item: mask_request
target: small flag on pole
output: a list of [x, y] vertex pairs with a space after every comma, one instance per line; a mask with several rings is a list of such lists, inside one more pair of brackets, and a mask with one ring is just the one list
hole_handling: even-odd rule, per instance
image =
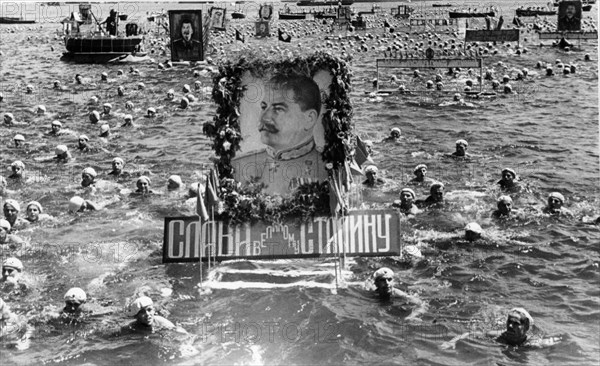
[[239, 32], [240, 31], [236, 29], [236, 40], [245, 43], [245, 37]]
[[278, 39], [283, 42], [290, 43], [292, 38], [291, 35], [288, 34], [284, 32], [280, 29], [278, 29]]

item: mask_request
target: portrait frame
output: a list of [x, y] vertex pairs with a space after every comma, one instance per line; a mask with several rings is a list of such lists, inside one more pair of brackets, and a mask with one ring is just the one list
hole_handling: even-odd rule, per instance
[[[578, 1], [560, 1], [558, 11], [557, 25], [557, 29], [559, 32], [564, 31], [581, 31], [582, 7], [582, 2]], [[574, 7], [574, 16], [571, 18], [569, 13]]]
[[259, 9], [259, 19], [264, 20], [271, 20], [273, 15], [273, 6], [270, 4], [262, 4]]
[[226, 8], [211, 7], [209, 12], [209, 16], [211, 27], [211, 29], [223, 31], [226, 30]]
[[[168, 12], [169, 18], [169, 30], [172, 38], [171, 45], [171, 61], [200, 61], [204, 59], [203, 27], [202, 23], [203, 19], [201, 10], [171, 10]], [[193, 31], [190, 40], [186, 43], [182, 34], [184, 23], [190, 23]], [[182, 42], [186, 44], [181, 45]], [[191, 48], [189, 45], [191, 42]]]
[[[235, 222], [246, 222], [256, 220], [276, 221], [285, 217], [306, 217], [330, 214], [330, 185], [332, 176], [338, 177], [344, 174], [356, 146], [356, 137], [353, 132], [352, 121], [353, 110], [350, 101], [350, 71], [346, 60], [323, 52], [317, 52], [311, 55], [270, 58], [255, 53], [239, 56], [239, 60], [226, 60], [213, 79], [214, 85], [213, 101], [217, 104], [217, 112], [212, 122], [205, 122], [203, 132], [213, 140], [212, 147], [217, 157], [215, 164], [218, 177], [221, 182], [220, 195], [226, 207], [220, 212], [221, 218]], [[316, 180], [300, 184], [284, 194], [265, 192], [263, 183], [239, 177], [248, 177], [240, 171], [249, 166], [236, 164], [236, 160], [253, 155], [252, 147], [263, 142], [258, 127], [261, 103], [266, 95], [259, 85], [275, 75], [293, 78], [297, 74], [310, 78], [317, 84], [321, 102], [320, 121], [313, 129], [314, 144], [309, 153], [320, 159], [313, 167], [321, 173]], [[252, 169], [271, 168], [255, 160], [250, 160]], [[261, 150], [255, 156], [265, 156]]]
[[266, 21], [258, 21], [256, 22], [255, 23], [255, 37], [263, 38], [264, 37], [269, 37], [270, 35], [270, 22]]

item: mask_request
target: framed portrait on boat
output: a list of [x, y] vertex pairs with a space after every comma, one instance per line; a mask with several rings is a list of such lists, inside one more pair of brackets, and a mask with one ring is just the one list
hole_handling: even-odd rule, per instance
[[582, 2], [578, 1], [563, 1], [559, 3], [558, 17], [557, 28], [558, 31], [581, 31], [582, 6]]
[[258, 37], [266, 37], [270, 36], [269, 22], [267, 21], [257, 21], [255, 24], [255, 36]]
[[203, 60], [203, 51], [202, 34], [203, 30], [202, 23], [202, 10], [170, 10], [169, 15], [171, 40], [171, 61], [198, 61]]
[[271, 20], [273, 12], [273, 6], [268, 4], [262, 4], [259, 10], [259, 16], [261, 20]]
[[210, 10], [209, 14], [210, 16], [211, 28], [217, 30], [225, 30], [225, 24], [226, 10], [227, 9], [223, 8], [212, 7]]

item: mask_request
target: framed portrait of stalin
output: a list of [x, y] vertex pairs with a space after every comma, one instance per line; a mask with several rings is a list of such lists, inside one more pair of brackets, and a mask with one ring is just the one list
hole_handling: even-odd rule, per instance
[[258, 37], [266, 37], [270, 36], [269, 22], [267, 21], [257, 21], [255, 24], [255, 36]]
[[[290, 197], [300, 191], [305, 193], [308, 186], [317, 189], [327, 184], [329, 175], [340, 166], [344, 166], [348, 146], [352, 145], [350, 124], [352, 112], [348, 94], [349, 82], [349, 72], [345, 63], [327, 54], [317, 53], [311, 56], [287, 61], [276, 61], [259, 57], [250, 61], [246, 59], [223, 70], [223, 74], [216, 87], [223, 89], [223, 93], [214, 93], [215, 102], [222, 107], [211, 125], [209, 135], [214, 137], [213, 147], [220, 158], [218, 165], [220, 179], [229, 178], [243, 186], [260, 184], [260, 193], [271, 196]], [[228, 95], [235, 96], [236, 100], [230, 100]]]
[[210, 10], [210, 16], [211, 28], [217, 30], [225, 30], [225, 25], [226, 9], [224, 8], [220, 8], [212, 7]]
[[268, 4], [264, 4], [260, 6], [259, 13], [259, 18], [262, 20], [267, 20], [265, 21], [271, 20], [273, 12], [273, 6]]
[[171, 38], [171, 61], [198, 61], [203, 60], [202, 27], [202, 10], [178, 10], [176, 11], [169, 11], [170, 30]]
[[579, 1], [563, 1], [559, 3], [559, 6], [557, 28], [558, 31], [580, 31], [581, 29], [582, 7], [582, 3]]

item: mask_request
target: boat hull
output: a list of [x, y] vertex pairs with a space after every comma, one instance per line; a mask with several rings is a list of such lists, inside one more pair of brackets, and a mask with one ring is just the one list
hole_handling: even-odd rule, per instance
[[478, 13], [460, 12], [449, 12], [449, 18], [455, 18], [453, 19], [460, 18], [476, 18], [490, 16], [488, 17], [493, 17], [495, 16], [495, 12]]
[[516, 9], [516, 15], [519, 16], [523, 17], [534, 16], [541, 16], [556, 15], [556, 11], [533, 10], [521, 9]]
[[297, 13], [279, 13], [279, 19], [282, 20], [295, 20], [306, 19], [306, 14], [304, 13], [301, 14]]
[[141, 43], [142, 39], [141, 37], [95, 37], [91, 38], [81, 37], [72, 37], [66, 39], [65, 43], [67, 51], [71, 53], [91, 53], [100, 54], [104, 53], [116, 55], [130, 53], [135, 51], [137, 46]]
[[[337, 6], [339, 3], [339, 1], [320, 1], [306, 0], [302, 0], [296, 3], [297, 6]], [[342, 0], [341, 2], [343, 6], [352, 5], [354, 2], [354, 0]]]
[[34, 20], [27, 20], [19, 18], [9, 17], [0, 17], [0, 24], [33, 24], [37, 22]]

